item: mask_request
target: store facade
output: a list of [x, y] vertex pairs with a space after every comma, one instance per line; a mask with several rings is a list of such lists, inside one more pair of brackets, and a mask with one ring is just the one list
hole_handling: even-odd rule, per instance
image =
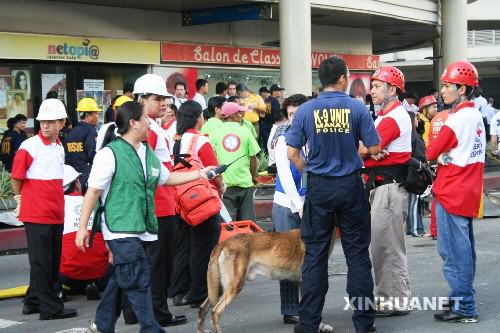
[[[194, 95], [195, 91], [194, 81], [198, 78], [205, 78], [209, 83], [209, 95], [213, 97], [216, 83], [220, 81], [224, 82], [233, 81], [247, 84], [251, 91], [256, 92], [263, 86], [269, 87], [274, 83], [280, 83], [280, 52], [279, 48], [246, 47], [200, 44], [177, 43], [165, 42], [161, 44], [161, 64], [153, 67], [153, 72], [165, 78], [168, 90], [173, 94], [175, 82], [182, 81], [186, 82], [190, 96]], [[317, 74], [317, 70], [322, 60], [335, 55], [345, 60], [350, 70], [350, 85], [347, 93], [364, 98], [369, 91], [369, 82], [370, 74], [379, 67], [379, 56], [375, 55], [344, 54], [325, 51], [313, 51], [311, 55], [313, 74], [313, 85], [310, 92], [317, 92], [320, 84]], [[295, 93], [290, 91], [284, 91], [288, 95]]]
[[28, 132], [35, 130], [37, 125], [34, 120], [39, 106], [49, 91], [57, 92], [58, 98], [66, 104], [70, 120], [74, 124], [78, 121], [75, 109], [78, 99], [85, 97], [93, 97], [104, 110], [110, 105], [113, 97], [120, 93], [125, 83], [134, 82], [137, 77], [147, 72], [150, 65], [159, 64], [160, 42], [60, 36], [11, 33], [0, 33], [0, 130], [5, 130], [7, 119], [19, 113], [28, 116]]

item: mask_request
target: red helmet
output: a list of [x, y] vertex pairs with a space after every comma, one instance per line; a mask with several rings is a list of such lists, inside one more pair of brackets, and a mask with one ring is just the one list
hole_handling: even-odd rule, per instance
[[478, 78], [478, 74], [477, 70], [474, 65], [467, 61], [459, 61], [449, 64], [448, 66], [444, 71], [441, 77], [442, 82], [457, 84], [461, 84], [469, 86], [476, 87], [479, 85]]
[[419, 110], [423, 109], [423, 108], [428, 106], [432, 104], [437, 104], [437, 101], [433, 95], [429, 95], [429, 96], [422, 97], [419, 101], [418, 106]]
[[373, 73], [371, 80], [379, 80], [390, 84], [395, 86], [404, 92], [405, 79], [403, 74], [398, 68], [392, 66], [382, 67]]

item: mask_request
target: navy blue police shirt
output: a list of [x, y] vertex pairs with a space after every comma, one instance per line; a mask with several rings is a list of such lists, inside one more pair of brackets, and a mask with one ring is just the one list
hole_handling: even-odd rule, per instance
[[318, 97], [301, 105], [295, 113], [291, 128], [285, 133], [287, 145], [300, 149], [308, 142], [307, 171], [313, 174], [336, 177], [348, 175], [362, 168], [363, 163], [358, 154], [359, 139], [367, 147], [379, 144], [380, 140], [372, 119], [364, 104], [358, 100], [352, 98], [342, 92], [337, 91], [333, 92], [321, 92]]

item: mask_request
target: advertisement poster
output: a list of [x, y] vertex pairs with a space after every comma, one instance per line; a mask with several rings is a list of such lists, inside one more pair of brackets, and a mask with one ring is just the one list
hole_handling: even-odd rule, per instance
[[8, 102], [7, 95], [7, 91], [11, 89], [12, 87], [12, 77], [8, 75], [0, 75], [0, 109], [8, 107], [7, 106], [7, 100]]
[[31, 77], [30, 72], [29, 70], [19, 69], [15, 69], [10, 71], [13, 79], [13, 89], [19, 90], [23, 90], [24, 92], [24, 96], [27, 100], [32, 98], [31, 97]]
[[193, 97], [196, 92], [196, 88], [195, 83], [198, 78], [198, 68], [178, 67], [180, 68], [172, 67], [157, 67], [159, 66], [153, 68], [153, 73], [159, 75], [164, 78], [166, 83], [168, 92], [174, 95], [175, 91], [175, 83], [180, 82], [184, 82], [187, 87], [187, 93], [189, 100]]
[[364, 103], [366, 102], [366, 95], [370, 93], [370, 74], [366, 73], [350, 73], [349, 78], [349, 84], [347, 90], [347, 94], [352, 95], [359, 99]]
[[[99, 123], [98, 127], [104, 123], [104, 113], [111, 103], [112, 98], [111, 97], [111, 90], [94, 91], [78, 90], [76, 92], [77, 102], [84, 98], [93, 98], [96, 102], [101, 110], [102, 110], [99, 115]], [[79, 118], [81, 113], [79, 113], [78, 116]]]
[[26, 91], [24, 90], [12, 89], [7, 92], [7, 99], [8, 101], [6, 119], [14, 117], [18, 114], [23, 114], [21, 115], [27, 116], [27, 104]]
[[66, 91], [66, 74], [41, 74], [42, 88], [42, 95], [44, 99], [49, 91], [56, 91], [58, 94], [58, 99], [65, 103], [67, 102], [66, 97], [67, 96]]

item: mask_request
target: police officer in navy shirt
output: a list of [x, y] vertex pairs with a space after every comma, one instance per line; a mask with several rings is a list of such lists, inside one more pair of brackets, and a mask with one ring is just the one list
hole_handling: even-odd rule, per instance
[[[286, 140], [288, 147], [288, 157], [298, 170], [307, 173], [307, 191], [300, 229], [302, 239], [306, 247], [306, 251], [302, 271], [301, 300], [299, 308], [299, 323], [295, 326], [294, 333], [317, 333], [328, 287], [328, 254], [334, 223], [335, 216], [342, 233], [341, 241], [348, 266], [347, 289], [350, 299], [356, 298], [353, 302], [354, 308], [353, 321], [357, 332], [374, 332], [373, 285], [369, 253], [370, 237], [370, 216], [369, 205], [359, 173], [363, 164], [358, 152], [359, 140], [367, 147], [369, 154], [378, 154], [380, 150], [380, 140], [370, 116], [363, 104], [345, 94], [348, 84], [349, 71], [343, 59], [333, 57], [323, 61], [319, 68], [319, 77], [324, 91], [316, 98], [300, 106], [286, 135]], [[307, 141], [309, 150], [306, 161], [300, 156], [300, 151]]]
[[65, 149], [66, 164], [72, 166], [76, 171], [80, 173], [79, 179], [82, 186], [82, 193], [85, 193], [87, 189], [87, 181], [91, 170], [94, 157], [96, 153], [96, 141], [97, 133], [96, 126], [99, 120], [99, 114], [102, 110], [98, 106], [95, 100], [91, 98], [83, 98], [78, 103], [76, 110], [81, 114], [80, 121], [71, 131], [66, 138]]

